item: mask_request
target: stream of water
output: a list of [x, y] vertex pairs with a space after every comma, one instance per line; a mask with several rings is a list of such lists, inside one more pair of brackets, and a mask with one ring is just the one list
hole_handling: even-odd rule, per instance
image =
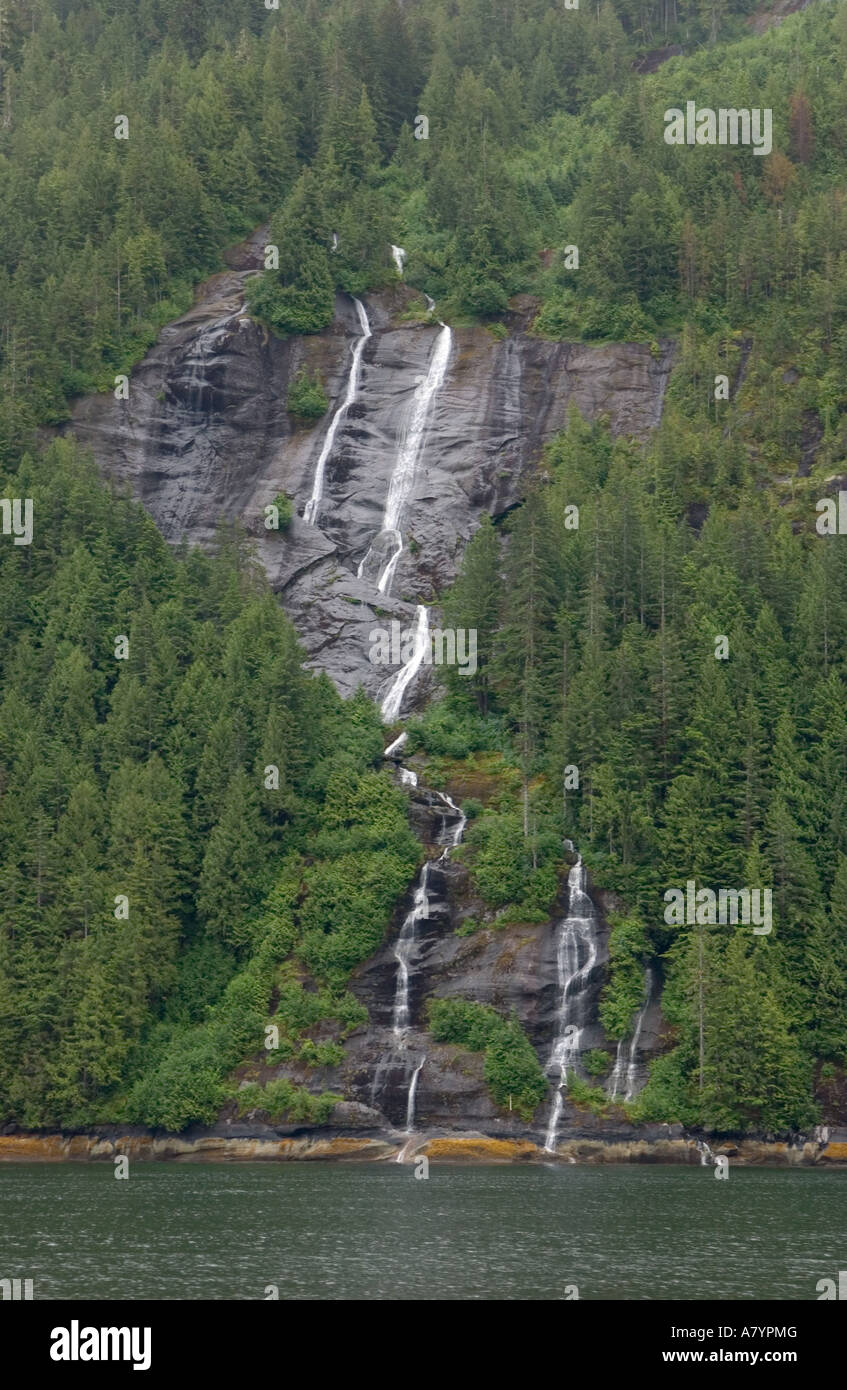
[[582, 859], [579, 855], [568, 875], [568, 914], [558, 929], [557, 952], [557, 970], [559, 993], [557, 1029], [546, 1070], [555, 1083], [544, 1148], [554, 1153], [569, 1070], [575, 1070], [580, 1062], [582, 1032], [590, 1017], [590, 998], [588, 991], [593, 970], [598, 961], [598, 914], [586, 888], [586, 873]]
[[637, 1014], [634, 1029], [629, 1039], [624, 1038], [618, 1043], [614, 1067], [607, 1086], [607, 1094], [610, 1099], [623, 1099], [626, 1103], [634, 1099], [639, 1079], [640, 1067], [638, 1053], [645, 1018], [653, 996], [654, 978], [652, 969], [648, 966], [645, 970], [645, 998]]
[[316, 525], [323, 494], [326, 466], [333, 449], [340, 424], [357, 397], [361, 373], [361, 364], [366, 343], [372, 335], [368, 318], [363, 303], [353, 296], [361, 332], [353, 347], [351, 365], [345, 395], [332, 420], [323, 443], [316, 467], [311, 496], [303, 512], [304, 521]]

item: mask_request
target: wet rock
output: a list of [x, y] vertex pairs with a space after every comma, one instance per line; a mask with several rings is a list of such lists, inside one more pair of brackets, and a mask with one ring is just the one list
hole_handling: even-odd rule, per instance
[[[346, 387], [359, 323], [350, 297], [338, 296], [334, 323], [322, 334], [279, 341], [249, 319], [244, 308], [244, 283], [259, 262], [263, 234], [261, 230], [230, 257], [234, 267], [205, 282], [191, 311], [163, 330], [156, 345], [132, 373], [129, 401], [117, 401], [111, 392], [78, 401], [70, 429], [91, 448], [103, 473], [127, 482], [169, 540], [210, 545], [219, 519], [241, 519], [252, 536], [273, 587], [295, 623], [312, 665], [327, 672], [344, 695], [360, 685], [381, 700], [397, 671], [371, 664], [372, 631], [395, 618], [410, 628], [416, 599], [430, 601], [450, 583], [482, 511], [503, 512], [521, 499], [525, 471], [548, 439], [563, 426], [572, 403], [589, 419], [607, 414], [614, 432], [642, 436], [658, 424], [673, 354], [672, 344], [664, 342], [655, 358], [644, 344], [582, 345], [545, 342], [526, 331], [535, 304], [513, 316], [510, 336], [499, 341], [481, 327], [456, 330], [446, 380], [435, 399], [403, 524], [406, 542], [389, 598], [377, 592], [372, 579], [357, 579], [357, 567], [379, 536], [388, 489], [416, 389], [425, 374], [439, 329], [436, 323], [396, 323], [396, 313], [414, 294], [403, 285], [365, 298], [372, 332], [363, 354], [359, 396], [340, 424], [326, 470], [324, 495], [315, 527], [297, 518], [286, 533], [266, 530], [264, 508], [281, 491], [292, 496], [301, 514], [311, 494], [317, 456]], [[303, 366], [319, 373], [332, 403], [325, 418], [312, 427], [299, 426], [284, 408], [291, 380]], [[424, 669], [409, 695], [417, 701], [425, 695], [431, 672]]]
[[328, 1122], [331, 1126], [349, 1130], [378, 1129], [385, 1127], [385, 1116], [379, 1111], [369, 1106], [353, 1101], [345, 1101], [337, 1103]]

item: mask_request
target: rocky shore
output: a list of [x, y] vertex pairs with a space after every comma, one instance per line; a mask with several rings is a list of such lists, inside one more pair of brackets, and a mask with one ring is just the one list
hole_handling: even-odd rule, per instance
[[77, 1134], [20, 1132], [0, 1134], [0, 1162], [66, 1162], [110, 1161], [120, 1155], [140, 1161], [214, 1162], [255, 1161], [401, 1161], [410, 1165], [423, 1155], [432, 1163], [456, 1163], [685, 1164], [698, 1166], [724, 1155], [732, 1166], [809, 1167], [847, 1166], [847, 1130], [829, 1130], [815, 1136], [797, 1136], [790, 1140], [744, 1138], [704, 1141], [683, 1131], [681, 1126], [660, 1125], [631, 1127], [631, 1134], [563, 1136], [555, 1155], [543, 1150], [541, 1137], [500, 1137], [473, 1132], [406, 1135], [394, 1132], [341, 1130], [328, 1126], [318, 1130], [290, 1127], [276, 1129], [221, 1125], [177, 1134], [154, 1133], [143, 1129], [110, 1127]]

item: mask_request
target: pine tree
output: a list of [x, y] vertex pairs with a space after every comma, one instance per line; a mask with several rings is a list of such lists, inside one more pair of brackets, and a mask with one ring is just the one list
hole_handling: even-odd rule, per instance
[[448, 667], [448, 684], [455, 693], [471, 692], [482, 715], [488, 714], [492, 691], [492, 666], [503, 598], [503, 584], [500, 571], [500, 548], [498, 534], [488, 513], [484, 513], [477, 530], [466, 548], [460, 573], [444, 601], [445, 620], [453, 628], [476, 633], [477, 669], [473, 675], [460, 677]]

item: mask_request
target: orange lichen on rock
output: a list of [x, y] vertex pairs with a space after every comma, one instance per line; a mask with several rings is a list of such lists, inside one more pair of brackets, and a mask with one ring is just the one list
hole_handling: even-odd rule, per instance
[[533, 1144], [527, 1141], [478, 1138], [459, 1139], [436, 1139], [428, 1142], [419, 1150], [429, 1159], [447, 1161], [503, 1162], [525, 1161], [539, 1155], [541, 1151]]
[[841, 1142], [831, 1142], [824, 1149], [820, 1157], [820, 1161], [825, 1162], [840, 1162], [847, 1163], [847, 1143]]

